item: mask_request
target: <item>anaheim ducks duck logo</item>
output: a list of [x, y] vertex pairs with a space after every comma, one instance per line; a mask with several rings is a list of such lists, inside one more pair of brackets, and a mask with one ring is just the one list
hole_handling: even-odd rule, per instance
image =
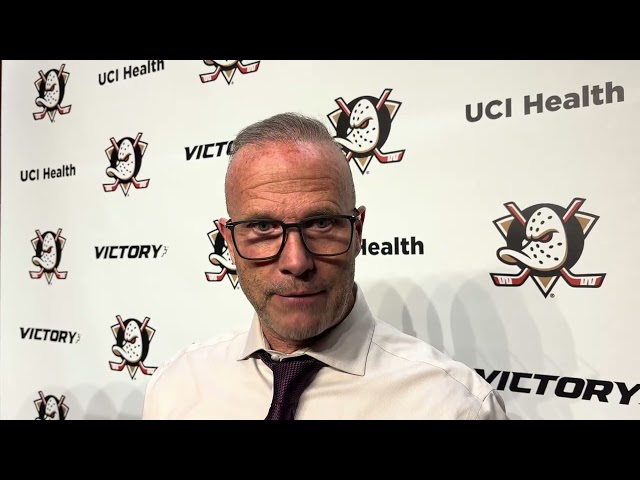
[[41, 69], [39, 72], [39, 77], [35, 82], [35, 86], [38, 92], [38, 97], [34, 100], [37, 106], [42, 107], [42, 111], [33, 113], [34, 120], [42, 120], [47, 114], [53, 123], [56, 113], [63, 115], [68, 114], [71, 110], [71, 105], [65, 106], [61, 105], [63, 101], [67, 84], [70, 74], [64, 71], [65, 65], [63, 63], [59, 69], [51, 69], [45, 74]]
[[261, 61], [252, 62], [254, 63], [244, 64], [242, 60], [202, 60], [207, 65], [215, 68], [216, 69], [212, 72], [200, 74], [201, 83], [206, 83], [214, 81], [222, 74], [228, 84], [230, 84], [237, 70], [239, 70], [241, 74], [247, 74], [257, 72]]
[[559, 278], [563, 278], [571, 287], [590, 288], [597, 288], [601, 286], [606, 274], [575, 274], [571, 271], [582, 255], [585, 244], [585, 239], [600, 217], [578, 210], [586, 200], [582, 198], [574, 198], [567, 208], [549, 203], [537, 204], [521, 210], [514, 202], [505, 203], [505, 207], [511, 214], [493, 221], [495, 225], [506, 240], [507, 246], [497, 249], [497, 256], [503, 263], [521, 268], [519, 272], [514, 274], [506, 274], [490, 273], [495, 286], [508, 287], [516, 287], [522, 285], [531, 276], [544, 297], [548, 297]]
[[117, 324], [111, 326], [112, 332], [116, 340], [116, 344], [112, 346], [112, 352], [117, 356], [121, 358], [121, 362], [109, 362], [110, 370], [121, 371], [126, 367], [132, 379], [134, 378], [139, 368], [144, 375], [152, 375], [158, 367], [146, 367], [143, 362], [145, 361], [149, 352], [150, 343], [155, 333], [155, 329], [149, 327], [150, 318], [146, 316], [142, 323], [136, 319], [132, 318], [124, 321], [120, 315], [116, 315]]
[[385, 153], [381, 150], [389, 137], [392, 122], [401, 106], [401, 102], [388, 100], [392, 89], [385, 89], [379, 98], [371, 96], [361, 96], [347, 103], [340, 97], [335, 100], [339, 107], [327, 116], [336, 130], [335, 141], [342, 146], [348, 161], [354, 158], [356, 163], [362, 174], [366, 173], [373, 156], [377, 158], [380, 163], [386, 164], [399, 162], [403, 159], [406, 149]]
[[110, 164], [105, 173], [108, 176], [114, 178], [114, 183], [102, 185], [105, 192], [113, 192], [120, 186], [124, 195], [128, 196], [129, 190], [132, 184], [136, 189], [148, 188], [150, 179], [140, 180], [136, 178], [139, 174], [142, 166], [142, 160], [148, 146], [148, 143], [141, 141], [142, 134], [140, 131], [134, 139], [130, 137], [124, 137], [117, 142], [113, 136], [110, 140], [111, 144], [105, 151]]
[[238, 279], [236, 267], [231, 258], [230, 252], [222, 234], [220, 234], [218, 221], [215, 220], [216, 229], [210, 231], [207, 235], [213, 246], [213, 252], [209, 256], [209, 260], [216, 270], [215, 272], [205, 272], [207, 281], [220, 282], [227, 277], [235, 290], [238, 284]]
[[39, 391], [39, 398], [33, 401], [38, 414], [35, 420], [66, 420], [70, 408], [64, 403], [65, 397], [63, 394], [59, 399], [52, 395], [44, 395], [43, 391]]
[[40, 267], [40, 271], [29, 271], [31, 279], [40, 279], [44, 275], [49, 285], [51, 285], [53, 276], [61, 280], [66, 279], [68, 272], [58, 270], [62, 256], [62, 252], [66, 243], [66, 239], [61, 235], [62, 229], [58, 229], [56, 233], [47, 230], [43, 235], [40, 230], [36, 230], [37, 237], [30, 240], [35, 251], [35, 256], [32, 257], [32, 263], [36, 266]]

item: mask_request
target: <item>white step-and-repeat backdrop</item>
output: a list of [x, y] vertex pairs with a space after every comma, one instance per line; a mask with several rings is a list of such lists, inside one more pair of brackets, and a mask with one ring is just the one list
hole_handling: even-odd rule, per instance
[[[356, 276], [377, 316], [473, 367], [502, 392], [512, 419], [640, 419], [640, 323], [637, 311], [640, 223], [640, 61], [351, 61], [193, 60], [86, 61], [82, 60], [3, 61], [2, 65], [0, 417], [4, 419], [139, 419], [145, 387], [156, 367], [182, 346], [249, 323], [252, 312], [239, 287], [233, 269], [222, 265], [226, 249], [214, 220], [226, 215], [223, 188], [229, 148], [241, 127], [279, 112], [298, 111], [322, 119], [335, 136], [346, 136], [350, 111], [360, 100], [375, 106], [381, 131], [374, 148], [344, 151], [353, 171], [359, 204], [367, 206], [362, 255], [358, 259]], [[129, 329], [139, 329], [143, 348], [128, 354], [122, 348]], [[130, 153], [128, 162], [118, 162], [120, 150]]]

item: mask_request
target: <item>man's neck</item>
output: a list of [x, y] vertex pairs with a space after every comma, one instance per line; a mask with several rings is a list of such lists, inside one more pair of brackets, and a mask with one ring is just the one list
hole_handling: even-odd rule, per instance
[[266, 342], [269, 349], [285, 354], [290, 354], [298, 350], [305, 348], [309, 346], [316, 341], [316, 337], [300, 341], [286, 340], [279, 339], [279, 338], [269, 334], [263, 330]]

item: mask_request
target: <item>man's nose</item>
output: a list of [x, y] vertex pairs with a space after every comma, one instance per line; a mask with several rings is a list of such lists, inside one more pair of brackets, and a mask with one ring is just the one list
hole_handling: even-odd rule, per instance
[[280, 270], [284, 272], [299, 276], [303, 274], [308, 270], [312, 269], [314, 265], [312, 255], [305, 247], [300, 231], [296, 229], [289, 229], [286, 233], [287, 235], [285, 244], [279, 258], [279, 262]]

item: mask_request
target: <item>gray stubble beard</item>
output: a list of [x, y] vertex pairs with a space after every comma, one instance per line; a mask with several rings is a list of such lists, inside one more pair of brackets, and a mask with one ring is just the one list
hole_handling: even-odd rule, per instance
[[[321, 315], [319, 323], [312, 323], [292, 328], [288, 326], [283, 326], [273, 321], [267, 310], [253, 297], [249, 295], [243, 287], [242, 275], [238, 272], [239, 285], [256, 312], [262, 324], [268, 328], [283, 340], [296, 341], [300, 341], [312, 338], [321, 334], [328, 329], [334, 326], [348, 314], [348, 308], [354, 292], [355, 264], [355, 257], [353, 257], [347, 266], [348, 274], [344, 278], [344, 284], [341, 288], [346, 291], [342, 297], [338, 297], [338, 302], [336, 308], [324, 308], [325, 315]], [[325, 314], [331, 311], [336, 313], [330, 317]]]

